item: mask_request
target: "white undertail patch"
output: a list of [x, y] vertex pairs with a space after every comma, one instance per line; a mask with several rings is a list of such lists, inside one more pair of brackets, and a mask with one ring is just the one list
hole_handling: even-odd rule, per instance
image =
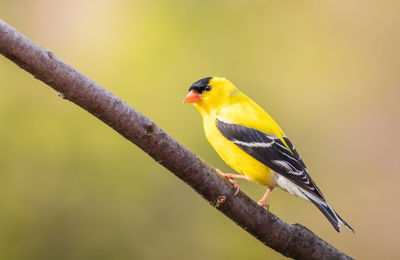
[[293, 195], [297, 196], [305, 200], [309, 201], [309, 200], [304, 194], [304, 190], [285, 177], [279, 174], [280, 173], [275, 173], [274, 175], [274, 179], [277, 185], [277, 186]]

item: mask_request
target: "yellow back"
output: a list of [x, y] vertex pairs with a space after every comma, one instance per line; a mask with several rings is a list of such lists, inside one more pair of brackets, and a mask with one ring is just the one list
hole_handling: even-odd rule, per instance
[[210, 81], [209, 85], [211, 85], [212, 89], [202, 94], [201, 101], [195, 104], [196, 108], [198, 109], [204, 120], [212, 120], [215, 124], [216, 117], [219, 116], [234, 123], [247, 127], [256, 129], [268, 134], [273, 134], [281, 138], [283, 132], [274, 120], [258, 105], [243, 93], [229, 81], [223, 78], [213, 77]]

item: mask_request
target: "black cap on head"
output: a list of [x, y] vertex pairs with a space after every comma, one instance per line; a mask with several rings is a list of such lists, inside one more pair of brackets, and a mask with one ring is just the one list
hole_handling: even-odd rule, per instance
[[211, 86], [208, 85], [212, 77], [208, 77], [201, 79], [192, 84], [190, 88], [189, 87], [189, 91], [193, 90], [197, 92], [198, 93], [202, 93], [203, 91], [207, 91], [211, 89]]

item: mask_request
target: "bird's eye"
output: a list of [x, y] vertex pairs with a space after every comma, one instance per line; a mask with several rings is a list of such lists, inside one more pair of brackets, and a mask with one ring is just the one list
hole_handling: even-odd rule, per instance
[[212, 87], [210, 85], [206, 85], [205, 88], [206, 91], [210, 91]]

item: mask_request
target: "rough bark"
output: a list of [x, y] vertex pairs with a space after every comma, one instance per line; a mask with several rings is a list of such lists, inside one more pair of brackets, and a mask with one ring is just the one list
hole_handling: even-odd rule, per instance
[[298, 259], [352, 259], [326, 242], [304, 227], [298, 224], [292, 225], [284, 222], [270, 212], [259, 206], [242, 192], [233, 197], [235, 189], [225, 180], [221, 177], [205, 162], [165, 132], [152, 121], [124, 102], [119, 98], [55, 56], [52, 52], [42, 48], [0, 19], [0, 53], [34, 76], [48, 85], [58, 92], [61, 97], [72, 102], [81, 107], [104, 122], [128, 140], [136, 145], [175, 175], [189, 185], [212, 205], [245, 230], [266, 245], [286, 256]]

